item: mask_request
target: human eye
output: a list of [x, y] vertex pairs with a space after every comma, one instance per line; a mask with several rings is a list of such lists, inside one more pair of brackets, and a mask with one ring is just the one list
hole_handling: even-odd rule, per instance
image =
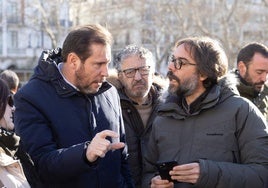
[[123, 71], [125, 72], [124, 73], [128, 75], [132, 74], [135, 70], [136, 69], [127, 69]]
[[259, 75], [260, 75], [265, 71], [259, 70], [258, 70], [255, 72]]
[[94, 63], [94, 67], [97, 68], [101, 68], [101, 66], [105, 63], [99, 63], [101, 62], [97, 63]]
[[180, 63], [181, 65], [185, 65], [189, 63], [185, 60], [180, 59]]
[[148, 74], [150, 70], [150, 66], [147, 66], [140, 68], [140, 72], [142, 72], [142, 74]]
[[97, 69], [101, 69], [103, 67], [107, 67], [108, 69], [109, 63], [110, 62], [96, 62], [95, 64], [94, 62], [94, 67]]
[[186, 59], [181, 58], [180, 60], [180, 64], [183, 65], [192, 64]]

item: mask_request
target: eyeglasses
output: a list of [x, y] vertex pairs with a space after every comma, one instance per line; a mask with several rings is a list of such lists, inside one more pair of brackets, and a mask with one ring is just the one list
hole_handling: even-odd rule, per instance
[[13, 96], [11, 95], [9, 95], [7, 99], [7, 104], [11, 107], [15, 106], [14, 105]]
[[135, 76], [136, 72], [136, 71], [140, 71], [138, 72], [143, 76], [148, 75], [150, 71], [150, 66], [141, 66], [143, 67], [133, 68], [132, 68], [120, 71], [124, 73], [126, 77], [131, 78], [133, 78]]
[[180, 70], [183, 65], [188, 65], [186, 64], [191, 65], [195, 66], [196, 64], [191, 63], [187, 60], [183, 58], [175, 58], [173, 54], [171, 57], [170, 55], [170, 59], [169, 61], [173, 63], [176, 69]]

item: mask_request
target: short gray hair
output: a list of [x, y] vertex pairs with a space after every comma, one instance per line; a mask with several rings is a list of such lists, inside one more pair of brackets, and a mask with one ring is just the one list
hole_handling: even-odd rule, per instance
[[117, 71], [119, 71], [121, 70], [121, 66], [124, 60], [132, 56], [137, 56], [141, 58], [146, 60], [146, 61], [149, 65], [151, 68], [151, 70], [155, 70], [155, 62], [152, 53], [149, 49], [142, 47], [140, 47], [134, 44], [127, 46], [117, 53], [116, 58], [115, 56], [114, 64]]
[[7, 83], [10, 90], [12, 90], [17, 89], [19, 85], [19, 81], [20, 81], [18, 76], [17, 73], [11, 70], [4, 70], [4, 71], [0, 73], [0, 78], [1, 78], [7, 82], [5, 83]]

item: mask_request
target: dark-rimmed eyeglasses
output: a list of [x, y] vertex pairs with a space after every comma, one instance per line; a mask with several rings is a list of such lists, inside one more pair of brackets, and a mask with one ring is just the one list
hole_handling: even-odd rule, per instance
[[12, 95], [9, 95], [7, 99], [7, 104], [11, 107], [15, 106], [14, 105], [13, 95], [12, 97]]
[[187, 59], [181, 58], [175, 58], [173, 54], [171, 57], [170, 55], [170, 59], [169, 61], [173, 63], [175, 68], [179, 70], [180, 70], [183, 65], [189, 65], [196, 66], [196, 64], [190, 63]]
[[150, 71], [150, 66], [141, 66], [143, 67], [133, 68], [128, 69], [119, 71], [124, 73], [126, 77], [131, 78], [133, 78], [135, 75], [137, 70], [142, 76], [148, 75]]

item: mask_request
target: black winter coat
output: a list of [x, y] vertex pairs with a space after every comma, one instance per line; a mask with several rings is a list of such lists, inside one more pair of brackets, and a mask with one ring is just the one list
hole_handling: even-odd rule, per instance
[[129, 154], [128, 159], [132, 176], [135, 184], [137, 188], [141, 187], [141, 181], [143, 174], [143, 160], [144, 154], [146, 150], [147, 144], [151, 133], [153, 120], [155, 119], [157, 111], [158, 106], [160, 102], [160, 90], [159, 86], [153, 85], [150, 91], [153, 97], [152, 111], [147, 123], [144, 128], [142, 120], [137, 110], [132, 103], [124, 94], [122, 90], [119, 92], [120, 96], [122, 111], [124, 122], [125, 129], [126, 133], [126, 139], [128, 146], [128, 150]]
[[161, 95], [164, 89], [164, 84], [166, 81], [160, 77], [155, 78], [154, 82], [150, 90], [149, 95], [152, 96], [152, 111], [146, 125], [144, 126], [141, 118], [138, 112], [133, 103], [125, 94], [124, 89], [122, 85], [115, 75], [111, 75], [107, 80], [111, 82], [118, 90], [120, 98], [125, 130], [126, 132], [126, 139], [128, 147], [128, 154], [129, 152], [128, 160], [132, 177], [133, 177], [136, 188], [141, 188], [141, 182], [143, 175], [144, 154], [147, 149], [147, 144], [151, 133], [153, 120], [155, 119], [159, 105], [161, 102]]

